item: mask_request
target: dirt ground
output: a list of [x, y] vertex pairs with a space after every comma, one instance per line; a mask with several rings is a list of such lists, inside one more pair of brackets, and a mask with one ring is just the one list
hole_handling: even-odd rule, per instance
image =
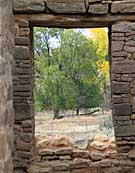
[[53, 120], [52, 116], [44, 115], [39, 116], [41, 115], [36, 116], [36, 130], [35, 132], [37, 136], [51, 136], [51, 137], [59, 135], [65, 135], [74, 138], [78, 137], [81, 138], [91, 138], [97, 133], [103, 131], [103, 133], [107, 133], [107, 135], [109, 135], [113, 136], [113, 128], [110, 128], [110, 124], [112, 124], [110, 117], [111, 117], [111, 111], [108, 111], [103, 114], [102, 112], [98, 112], [92, 115], [88, 116], [73, 116], [62, 118], [64, 119], [59, 119]]

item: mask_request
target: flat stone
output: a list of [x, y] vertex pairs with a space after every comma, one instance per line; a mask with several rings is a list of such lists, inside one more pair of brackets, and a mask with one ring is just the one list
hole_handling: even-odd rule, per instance
[[31, 128], [33, 124], [32, 121], [33, 120], [26, 120], [22, 121], [22, 127], [25, 128]]
[[119, 116], [115, 115], [117, 116], [114, 115], [114, 119], [118, 121], [122, 121], [121, 122], [123, 126], [123, 121], [130, 121], [131, 117], [132, 116]]
[[129, 83], [127, 82], [119, 82], [113, 81], [112, 84], [112, 93], [115, 94], [128, 94], [129, 92]]
[[128, 158], [133, 159], [135, 159], [135, 149], [131, 150], [128, 154]]
[[115, 32], [118, 33], [125, 33], [129, 31], [129, 27], [130, 23], [128, 22], [120, 22], [120, 23], [112, 25], [112, 32], [115, 33]]
[[65, 0], [46, 0], [46, 2], [48, 10], [49, 10], [53, 13], [86, 13], [86, 10], [84, 0], [71, 0], [73, 1]]
[[31, 1], [25, 0], [15, 0], [14, 3], [14, 12], [18, 13], [18, 12], [20, 13], [22, 12], [29, 13], [35, 12], [38, 13], [36, 12], [40, 13], [45, 11], [45, 4], [43, 0], [29, 0]]
[[108, 148], [108, 143], [103, 142], [99, 141], [93, 141], [90, 145], [90, 147], [93, 147], [91, 148], [99, 151], [103, 151]]
[[77, 169], [88, 168], [89, 167], [89, 163], [86, 161], [78, 161], [76, 162], [72, 162], [71, 165], [71, 169]]
[[72, 160], [72, 159], [71, 155], [63, 155], [59, 156], [59, 159], [63, 161], [64, 160]]
[[111, 51], [113, 52], [117, 52], [118, 50], [118, 52], [123, 50], [124, 45], [124, 41], [112, 41], [112, 47]]
[[135, 1], [133, 0], [127, 0], [129, 1], [125, 0], [121, 0], [123, 1], [116, 1], [112, 3], [112, 4], [111, 12], [114, 13], [134, 13], [135, 11]]
[[89, 139], [80, 139], [82, 138], [78, 139], [80, 138], [76, 139], [71, 141], [74, 147], [79, 149], [82, 150], [86, 150], [88, 148], [89, 144]]
[[31, 159], [33, 156], [31, 152], [21, 151], [16, 151], [15, 154], [17, 157], [25, 159]]
[[114, 62], [112, 64], [112, 73], [116, 74], [115, 73], [117, 74], [121, 73], [122, 74], [126, 74], [135, 73], [135, 61], [133, 60], [127, 61], [129, 60], [124, 60], [126, 61]]
[[45, 139], [47, 138], [43, 139], [39, 141], [36, 143], [36, 147], [40, 149], [44, 149], [48, 146], [50, 142], [49, 139]]
[[30, 42], [28, 38], [29, 37], [16, 37], [15, 40], [15, 44], [18, 45], [28, 46]]
[[41, 159], [43, 161], [52, 161], [59, 160], [59, 157], [55, 155], [51, 156], [42, 156]]
[[58, 155], [72, 155], [73, 151], [72, 148], [61, 148], [63, 149], [59, 149], [55, 151], [55, 154]]
[[16, 143], [16, 149], [23, 151], [30, 151], [33, 147], [33, 141], [29, 143], [25, 142], [20, 139], [20, 137], [16, 137], [16, 141], [15, 139]]
[[25, 46], [16, 46], [15, 49], [15, 59], [25, 60], [29, 60], [30, 58], [29, 48]]
[[30, 163], [28, 170], [27, 168], [28, 173], [39, 173], [39, 169], [41, 173], [50, 173], [52, 171], [52, 167], [49, 167], [48, 165], [48, 167], [43, 164], [42, 165], [33, 163], [31, 165]]
[[122, 103], [124, 104], [115, 104], [114, 106], [114, 110], [113, 111], [115, 112], [113, 112], [115, 116], [127, 116], [132, 114], [132, 112], [131, 105], [127, 103]]
[[70, 142], [68, 137], [67, 136], [64, 136], [60, 137], [56, 139], [56, 138], [52, 141], [52, 145], [56, 147], [61, 147], [66, 146], [66, 147], [70, 145]]
[[54, 155], [55, 152], [53, 150], [45, 149], [40, 149], [38, 152], [39, 155], [42, 156], [50, 156]]
[[124, 50], [129, 53], [135, 53], [135, 46], [128, 45], [130, 46], [124, 46]]
[[[115, 126], [115, 133], [116, 137], [124, 137], [133, 136], [135, 133], [135, 125], [125, 125], [121, 126]], [[130, 148], [129, 144], [127, 147]]]
[[70, 164], [66, 163], [58, 163], [53, 165], [52, 166], [54, 171], [65, 171], [70, 170]]
[[123, 51], [118, 51], [120, 52], [112, 52], [112, 56], [115, 57], [127, 57], [127, 53]]
[[84, 158], [88, 159], [90, 155], [89, 152], [89, 151], [78, 150], [74, 150], [76, 151], [73, 151], [73, 157], [76, 158]]
[[31, 142], [34, 138], [33, 133], [32, 135], [32, 131], [31, 133], [26, 132], [28, 133], [24, 132], [22, 132], [20, 135], [22, 141], [26, 142], [27, 143]]
[[91, 154], [91, 159], [94, 161], [98, 161], [104, 159], [105, 158], [105, 154], [97, 152], [91, 152], [90, 156]]
[[89, 5], [89, 8], [88, 13], [93, 14], [107, 14], [108, 12], [108, 4], [92, 4], [94, 5]]
[[31, 117], [32, 112], [31, 105], [14, 105], [15, 115], [15, 120], [20, 121], [30, 119]]

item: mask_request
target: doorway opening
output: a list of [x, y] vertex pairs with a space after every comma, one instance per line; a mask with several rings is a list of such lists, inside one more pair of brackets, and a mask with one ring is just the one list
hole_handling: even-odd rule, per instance
[[[35, 63], [35, 130], [37, 153], [37, 159], [49, 161], [58, 160], [72, 160], [78, 158], [88, 159], [91, 158], [88, 154], [95, 152], [97, 153], [104, 158], [116, 152], [111, 107], [110, 71], [110, 59], [108, 51], [109, 44], [108, 33], [108, 28], [80, 28], [76, 29], [44, 28], [34, 27], [34, 41]], [[79, 154], [75, 154], [67, 153], [63, 155], [61, 152], [67, 152], [67, 148], [74, 153], [79, 150]], [[102, 157], [97, 157], [100, 161]], [[80, 154], [82, 151], [86, 154]], [[59, 150], [63, 150], [58, 154]], [[95, 158], [92, 156], [94, 161]]]

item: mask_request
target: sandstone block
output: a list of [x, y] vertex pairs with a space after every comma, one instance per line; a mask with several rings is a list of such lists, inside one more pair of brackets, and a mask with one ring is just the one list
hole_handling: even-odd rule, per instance
[[22, 46], [16, 46], [15, 49], [15, 59], [25, 60], [29, 60], [30, 56], [28, 47]]
[[108, 4], [92, 4], [94, 5], [89, 5], [89, 8], [88, 13], [93, 14], [107, 14], [108, 12]]
[[98, 161], [104, 159], [105, 157], [106, 156], [102, 153], [96, 152], [91, 152], [90, 156], [91, 154], [91, 159], [94, 161]]
[[31, 128], [32, 126], [32, 120], [26, 120], [22, 121], [22, 128]]
[[134, 0], [130, 0], [126, 1], [128, 0], [124, 0], [122, 1], [115, 1], [112, 3], [112, 7], [111, 12], [114, 13], [134, 13], [135, 11], [135, 1]]
[[38, 154], [41, 156], [53, 156], [55, 152], [53, 150], [47, 149], [39, 149]]
[[33, 139], [34, 138], [32, 132], [30, 133], [26, 133], [22, 132], [20, 135], [21, 140], [27, 143], [31, 142]]
[[59, 137], [55, 139], [52, 141], [52, 145], [56, 147], [63, 146], [69, 146], [70, 142], [68, 137], [66, 136], [61, 136], [63, 137]]
[[66, 0], [46, 0], [46, 2], [48, 10], [49, 10], [54, 13], [85, 13], [86, 11], [85, 4], [83, 0], [74, 0], [70, 1]]
[[135, 73], [135, 61], [133, 60], [128, 61], [130, 60], [124, 60], [126, 61], [114, 62], [112, 64], [112, 73], [116, 73], [120, 74], [118, 73], [125, 74]]
[[18, 45], [29, 46], [29, 42], [30, 42], [28, 38], [29, 37], [16, 37], [15, 40], [15, 44]]
[[15, 0], [14, 5], [14, 12], [19, 13], [23, 12], [28, 13], [35, 13], [39, 12], [38, 13], [46, 11], [45, 10], [45, 5], [43, 0], [29, 0], [31, 1], [25, 0]]
[[113, 103], [117, 104], [124, 103], [129, 103], [130, 101], [130, 96], [127, 94], [128, 95], [124, 94], [122, 95], [113, 95], [112, 99]]
[[72, 148], [64, 148], [56, 150], [55, 154], [58, 155], [72, 155], [73, 151]]
[[130, 23], [128, 22], [123, 22], [116, 24], [112, 25], [112, 32], [115, 33], [115, 32], [118, 33], [125, 33], [129, 31], [129, 27]]
[[[121, 125], [123, 125], [123, 121], [130, 121], [131, 117], [132, 116], [116, 116], [118, 115], [114, 116], [114, 119], [121, 122]], [[120, 124], [120, 123], [119, 122], [119, 124]]]
[[112, 41], [112, 52], [117, 52], [118, 50], [118, 52], [123, 50], [124, 45], [124, 41]]
[[89, 163], [86, 161], [78, 161], [76, 162], [72, 162], [71, 165], [71, 169], [77, 169], [88, 168], [89, 167]]
[[[135, 133], [135, 125], [124, 125], [120, 127], [119, 126], [115, 126], [115, 133], [117, 137], [123, 137], [121, 136], [125, 137], [128, 136], [126, 137], [131, 136], [133, 136]], [[124, 149], [127, 149], [127, 147], [130, 148], [130, 146], [128, 146]]]
[[127, 103], [122, 103], [124, 104], [116, 104], [115, 103], [114, 108], [113, 112], [114, 110], [114, 115], [117, 116], [127, 116], [132, 114], [132, 112], [131, 105]]
[[53, 170], [56, 171], [66, 171], [70, 169], [70, 164], [66, 163], [58, 163], [54, 165], [53, 166]]
[[134, 47], [130, 45], [128, 46], [124, 46], [124, 50], [129, 53], [135, 53], [135, 47]]
[[62, 156], [63, 155], [59, 156], [59, 159], [63, 161], [73, 160], [71, 159], [73, 158], [69, 155], [64, 155]]
[[128, 94], [129, 92], [129, 83], [127, 82], [117, 82], [113, 81], [112, 84], [112, 93], [115, 94]]
[[20, 121], [28, 119], [30, 119], [32, 114], [32, 110], [31, 105], [14, 105], [15, 115], [15, 120]]
[[76, 158], [83, 158], [88, 159], [89, 157], [89, 151], [78, 150], [74, 150], [76, 151], [73, 151], [73, 157]]

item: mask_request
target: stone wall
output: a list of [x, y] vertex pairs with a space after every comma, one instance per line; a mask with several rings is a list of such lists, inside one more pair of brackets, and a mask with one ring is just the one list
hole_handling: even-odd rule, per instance
[[[64, 0], [15, 0], [14, 8], [15, 18], [16, 19], [15, 30], [15, 62], [14, 78], [13, 82], [14, 86], [14, 98], [15, 120], [15, 142], [16, 146], [15, 167], [18, 173], [22, 170], [25, 171], [28, 165], [32, 160], [35, 146], [34, 133], [34, 117], [33, 94], [33, 70], [34, 66], [33, 59], [33, 46], [32, 27], [37, 26], [68, 27], [66, 28], [75, 27], [94, 27], [109, 26], [110, 28], [111, 72], [112, 106], [113, 104], [113, 116], [118, 156], [116, 161], [116, 165], [111, 163], [109, 166], [111, 170], [113, 165], [124, 168], [124, 165], [130, 168], [134, 165], [135, 155], [135, 88], [135, 22], [135, 1], [133, 0], [74, 0], [70, 1]], [[100, 162], [94, 164], [95, 173], [102, 167], [102, 160], [100, 166]], [[125, 168], [125, 172], [131, 172], [129, 169]], [[122, 161], [126, 159], [129, 161], [124, 162]], [[39, 163], [39, 167], [43, 165]], [[107, 172], [111, 172], [108, 168]], [[91, 165], [85, 164], [89, 167]], [[97, 164], [98, 169], [95, 168]], [[102, 170], [103, 173], [106, 170]]]
[[93, 15], [94, 14], [102, 15], [110, 13], [111, 14], [119, 14], [130, 13], [130, 14], [135, 12], [135, 1], [133, 0], [71, 0], [46, 0], [15, 0], [14, 12], [17, 13], [56, 13], [61, 14], [59, 13], [72, 14], [77, 14], [75, 13], [83, 14], [85, 13]]
[[11, 154], [12, 156], [14, 138], [13, 135], [14, 113], [13, 110], [12, 85], [12, 74], [13, 54], [13, 46], [14, 42], [13, 35], [13, 28], [14, 22], [13, 24], [12, 4], [12, 0], [1, 0], [0, 3], [0, 173], [12, 173], [13, 169], [12, 159]]
[[116, 137], [116, 139], [118, 147], [118, 151], [124, 153], [133, 152], [131, 151], [135, 149], [134, 143], [135, 145], [135, 38], [135, 23], [125, 22], [121, 23], [119, 23], [112, 26], [112, 66], [111, 70], [112, 80], [112, 93], [113, 109], [114, 125]]
[[30, 41], [31, 35], [30, 37], [31, 30], [29, 24], [29, 22], [22, 20], [23, 21], [16, 22], [15, 25], [15, 54], [14, 58], [15, 62], [14, 75], [13, 83], [14, 89], [14, 95], [13, 95], [15, 115], [15, 144], [16, 148], [15, 157], [15, 162], [14, 167], [17, 172], [19, 172], [22, 168], [24, 171], [28, 164], [32, 161], [33, 157], [35, 144], [34, 133], [34, 116], [33, 95], [33, 64], [33, 58], [31, 52], [30, 45]]

